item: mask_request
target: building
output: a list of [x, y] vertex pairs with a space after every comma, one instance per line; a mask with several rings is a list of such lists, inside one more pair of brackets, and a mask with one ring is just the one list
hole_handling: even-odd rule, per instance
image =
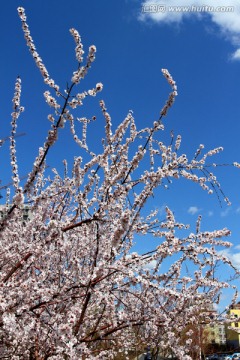
[[[27, 205], [24, 205], [22, 209], [22, 219], [24, 223], [28, 220], [31, 219], [31, 207]], [[8, 210], [12, 205], [0, 205], [0, 220], [1, 222], [4, 218]]]
[[208, 324], [204, 327], [205, 341], [206, 343], [213, 344], [222, 345], [226, 345], [226, 333], [225, 324], [217, 323], [213, 323], [215, 324]]
[[212, 303], [212, 305], [209, 306], [207, 311], [205, 311], [205, 315], [206, 317], [203, 326], [203, 341], [205, 344], [214, 345], [220, 345], [218, 346], [226, 345], [226, 334], [225, 323], [221, 322], [220, 318], [219, 320], [219, 315]]
[[236, 348], [240, 347], [240, 302], [237, 302], [239, 303], [233, 305], [229, 308], [228, 315], [230, 315], [230, 319], [233, 321], [230, 323], [225, 324], [227, 345], [232, 348]]

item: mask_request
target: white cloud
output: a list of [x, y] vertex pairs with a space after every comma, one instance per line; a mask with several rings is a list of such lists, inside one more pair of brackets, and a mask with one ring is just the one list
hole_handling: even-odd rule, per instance
[[214, 303], [213, 306], [214, 310], [219, 311], [220, 309], [220, 308], [219, 304]]
[[166, 205], [165, 204], [163, 205], [162, 206], [157, 208], [158, 211], [158, 215], [162, 216], [162, 215], [166, 214]]
[[234, 265], [238, 268], [240, 268], [240, 253], [238, 252], [239, 253], [231, 254], [232, 261]]
[[231, 55], [231, 59], [234, 60], [240, 60], [240, 48], [238, 49]]
[[208, 215], [209, 217], [213, 216], [214, 212], [213, 214], [213, 211], [208, 211]]
[[222, 211], [221, 212], [221, 217], [226, 217], [229, 213], [231, 209], [229, 208], [231, 207], [227, 207], [226, 210]]
[[[187, 18], [194, 17], [200, 20], [207, 16], [209, 17], [213, 24], [218, 26], [223, 35], [226, 37], [236, 46], [240, 46], [240, 7], [239, 0], [220, 0], [216, 2], [216, 0], [208, 0], [207, 4], [206, 6], [202, 0], [181, 0], [180, 5], [178, 0], [146, 0], [142, 2], [141, 14], [138, 16], [141, 21], [151, 20], [156, 23], [165, 23], [170, 24], [174, 23], [178, 24]], [[231, 60], [240, 60], [240, 47], [231, 56]]]
[[236, 210], [236, 213], [240, 214], [240, 208], [239, 206]]
[[153, 270], [156, 266], [157, 265], [157, 261], [155, 260], [153, 260], [151, 261], [145, 265], [143, 267], [144, 270]]
[[[150, 270], [148, 271], [155, 269], [156, 265], [157, 265], [157, 261], [155, 260], [150, 260], [152, 261], [148, 261], [150, 262], [143, 265], [140, 265], [140, 269], [141, 268], [146, 271], [146, 270]], [[138, 252], [134, 252], [126, 255], [126, 259], [133, 259], [137, 257], [141, 257], [142, 256], [137, 253]]]
[[190, 208], [189, 206], [188, 212], [189, 214], [194, 215], [200, 211], [202, 209], [199, 209], [199, 208], [195, 206], [191, 206]]
[[[232, 263], [236, 268], [240, 269], [240, 252], [234, 252], [229, 249], [225, 249], [221, 251], [220, 250], [219, 254], [226, 256]], [[235, 249], [237, 248], [236, 246]]]

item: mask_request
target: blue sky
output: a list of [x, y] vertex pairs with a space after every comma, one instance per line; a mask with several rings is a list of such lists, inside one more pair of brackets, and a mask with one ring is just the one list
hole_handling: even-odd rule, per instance
[[[161, 68], [167, 68], [177, 82], [179, 94], [174, 105], [165, 121], [166, 127], [165, 140], [168, 141], [170, 130], [182, 135], [182, 144], [181, 151], [191, 158], [200, 144], [204, 144], [206, 151], [218, 146], [224, 146], [224, 152], [212, 159], [217, 163], [229, 164], [235, 161], [240, 162], [240, 58], [238, 50], [240, 46], [240, 5], [235, 1], [227, 0], [217, 4], [223, 6], [233, 6], [233, 11], [191, 11], [170, 11], [169, 6], [197, 6], [199, 10], [206, 3], [185, 0], [181, 2], [172, 0], [156, 1], [118, 0], [72, 0], [67, 3], [65, 0], [37, 1], [21, 0], [1, 3], [2, 16], [0, 24], [0, 39], [1, 43], [0, 74], [1, 101], [0, 112], [1, 123], [0, 138], [9, 135], [9, 126], [15, 78], [20, 75], [22, 79], [22, 104], [26, 108], [19, 121], [18, 132], [26, 132], [26, 135], [18, 139], [19, 173], [25, 176], [31, 169], [31, 164], [44, 140], [49, 126], [47, 115], [49, 111], [42, 95], [46, 88], [25, 44], [17, 11], [17, 6], [23, 6], [26, 10], [29, 26], [38, 51], [51, 76], [60, 87], [65, 87], [77, 65], [75, 60], [74, 43], [68, 29], [75, 27], [80, 32], [85, 50], [94, 43], [97, 48], [96, 59], [88, 76], [83, 83], [83, 89], [93, 88], [98, 81], [104, 84], [104, 90], [99, 96], [88, 101], [80, 116], [91, 116], [99, 113], [98, 100], [103, 98], [112, 117], [113, 124], [117, 126], [131, 108], [134, 112], [134, 116], [139, 127], [145, 126], [158, 118], [160, 110], [167, 99], [170, 89], [161, 73]], [[203, 216], [203, 228], [207, 230], [229, 227], [232, 231], [231, 241], [234, 245], [228, 254], [240, 266], [240, 172], [237, 168], [223, 167], [215, 170], [224, 192], [230, 199], [232, 206], [220, 205], [216, 196], [205, 193], [195, 184], [185, 181], [174, 182], [168, 190], [162, 192], [157, 205], [160, 210], [167, 204], [174, 212], [179, 221], [194, 224], [199, 214]], [[65, 129], [59, 137], [59, 143], [52, 151], [47, 163], [52, 167], [61, 167], [61, 160], [78, 154], [78, 150], [70, 141], [69, 130]], [[8, 166], [8, 147], [7, 142], [2, 149], [2, 166], [1, 179], [3, 185], [11, 181]], [[101, 142], [101, 133], [103, 126], [103, 120], [100, 116], [92, 132], [93, 146]], [[149, 5], [165, 4], [165, 12], [149, 12]], [[215, 2], [211, 0], [207, 4], [212, 7]]]

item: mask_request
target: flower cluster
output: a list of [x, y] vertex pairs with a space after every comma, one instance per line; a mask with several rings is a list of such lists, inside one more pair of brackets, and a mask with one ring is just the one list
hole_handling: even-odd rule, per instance
[[164, 76], [165, 77], [172, 88], [173, 91], [169, 94], [169, 97], [165, 105], [161, 111], [160, 114], [162, 116], [166, 116], [169, 109], [173, 104], [175, 100], [175, 98], [178, 94], [177, 91], [177, 87], [175, 82], [170, 74], [167, 69], [162, 69], [162, 72]]
[[87, 58], [87, 63], [85, 66], [81, 66], [78, 70], [73, 73], [72, 81], [74, 84], [78, 84], [82, 78], [83, 79], [86, 75], [87, 73], [89, 68], [90, 68], [92, 63], [95, 59], [96, 47], [93, 45], [89, 47], [89, 52]]
[[59, 107], [60, 109], [60, 105], [57, 102], [55, 98], [52, 96], [51, 96], [49, 91], [45, 91], [44, 94], [45, 99], [47, 103], [50, 107], [53, 107], [56, 111]]
[[76, 53], [76, 58], [79, 63], [81, 63], [83, 60], [84, 51], [83, 50], [83, 46], [81, 42], [81, 38], [77, 30], [71, 27], [70, 32], [74, 38], [76, 45], [75, 51]]
[[11, 159], [12, 175], [13, 185], [16, 193], [18, 191], [19, 183], [19, 178], [17, 161], [16, 154], [16, 145], [15, 138], [17, 126], [17, 120], [22, 112], [24, 111], [24, 107], [20, 106], [21, 90], [21, 80], [19, 77], [16, 79], [15, 86], [15, 90], [13, 100], [12, 99], [13, 107], [12, 120], [11, 124], [12, 128], [10, 140], [10, 153]]
[[22, 22], [22, 27], [26, 41], [32, 56], [44, 79], [45, 83], [47, 84], [58, 92], [59, 90], [59, 86], [55, 84], [54, 80], [50, 78], [50, 77], [46, 68], [41, 58], [38, 53], [37, 54], [36, 48], [31, 35], [30, 32], [29, 27], [26, 21], [27, 19], [25, 13], [25, 9], [22, 7], [18, 7], [18, 14]]

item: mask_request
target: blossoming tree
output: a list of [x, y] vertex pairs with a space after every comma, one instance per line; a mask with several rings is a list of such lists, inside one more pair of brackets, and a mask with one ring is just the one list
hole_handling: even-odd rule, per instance
[[[199, 217], [195, 231], [181, 237], [181, 229], [187, 229], [185, 225], [176, 221], [172, 212], [167, 206], [165, 220], [160, 220], [157, 211], [151, 211], [148, 201], [165, 180], [184, 178], [195, 182], [208, 192], [219, 189], [219, 184], [213, 174], [207, 171], [206, 160], [223, 149], [218, 148], [203, 154], [204, 146], [200, 146], [192, 160], [179, 153], [181, 139], [179, 135], [171, 145], [165, 145], [161, 139], [164, 128], [163, 119], [172, 105], [177, 94], [176, 84], [167, 70], [162, 71], [172, 90], [158, 120], [149, 127], [138, 129], [131, 111], [115, 130], [112, 125], [111, 118], [102, 99], [99, 104], [105, 121], [105, 136], [100, 153], [93, 153], [87, 139], [87, 128], [90, 120], [86, 118], [78, 119], [75, 114], [87, 96], [94, 96], [103, 89], [100, 82], [91, 90], [78, 92], [79, 83], [85, 77], [95, 58], [96, 48], [91, 45], [84, 64], [83, 47], [78, 31], [74, 29], [69, 30], [76, 44], [77, 69], [73, 74], [70, 86], [62, 91], [49, 74], [37, 51], [29, 30], [24, 9], [18, 8], [25, 38], [31, 54], [49, 90], [43, 94], [51, 110], [48, 118], [52, 124], [45, 141], [40, 149], [24, 187], [20, 187], [15, 139], [17, 121], [24, 108], [20, 105], [21, 79], [17, 77], [13, 102], [12, 125], [10, 148], [14, 194], [9, 197], [0, 226], [0, 359], [128, 359], [133, 349], [142, 349], [147, 345], [154, 349], [170, 349], [179, 359], [190, 360], [191, 333], [185, 334], [186, 342], [181, 341], [181, 333], [191, 324], [198, 324], [199, 309], [205, 309], [217, 299], [222, 289], [230, 286], [227, 280], [219, 280], [216, 276], [216, 264], [220, 261], [223, 266], [232, 266], [228, 259], [218, 253], [218, 246], [231, 246], [223, 238], [231, 233], [226, 229], [209, 232], [201, 232]], [[65, 161], [65, 172], [62, 176], [55, 169], [53, 176], [45, 175], [46, 159], [57, 139], [58, 134], [67, 123], [70, 127], [74, 140], [81, 149], [81, 156], [76, 157], [70, 175]], [[148, 253], [140, 254], [133, 251], [134, 241], [138, 234], [159, 240], [157, 247], [150, 247]], [[24, 203], [31, 207], [31, 214], [26, 222], [21, 221]], [[78, 120], [82, 125], [82, 135], [77, 134], [74, 126]], [[185, 265], [193, 271], [187, 273]]]

